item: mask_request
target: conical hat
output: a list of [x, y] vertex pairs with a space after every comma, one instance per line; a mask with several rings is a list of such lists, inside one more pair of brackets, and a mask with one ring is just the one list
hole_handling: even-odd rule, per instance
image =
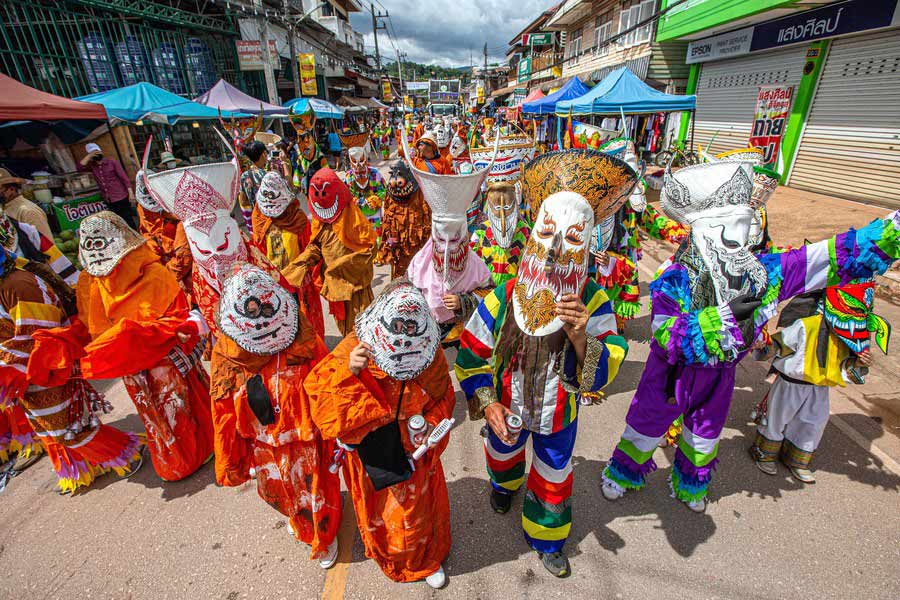
[[584, 197], [593, 208], [596, 222], [600, 222], [617, 210], [628, 198], [639, 179], [638, 174], [623, 160], [601, 152], [583, 149], [572, 149], [546, 153], [526, 164], [523, 169], [523, 194], [532, 211], [532, 215], [536, 216], [541, 204], [548, 196], [561, 191], [573, 191]]

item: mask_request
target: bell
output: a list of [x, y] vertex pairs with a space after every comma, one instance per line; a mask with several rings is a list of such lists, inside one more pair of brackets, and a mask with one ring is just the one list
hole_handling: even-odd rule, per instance
[[95, 429], [99, 427], [101, 423], [100, 424], [100, 420], [95, 416], [97, 415], [92, 415], [90, 421], [90, 427], [91, 429]]
[[758, 416], [758, 412], [755, 408], [750, 411], [750, 420], [755, 422]]
[[768, 420], [766, 416], [763, 416], [760, 420], [760, 425], [763, 425], [761, 426], [766, 427], [768, 424]]
[[70, 430], [76, 434], [80, 434], [83, 430], [83, 426], [80, 420], [76, 420], [73, 424]]
[[73, 441], [76, 437], [72, 430], [66, 430], [66, 432], [64, 435], [64, 440], [67, 441]]

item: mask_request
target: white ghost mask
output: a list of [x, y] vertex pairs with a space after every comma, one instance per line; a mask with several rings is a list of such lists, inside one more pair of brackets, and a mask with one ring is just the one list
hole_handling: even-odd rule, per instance
[[246, 351], [260, 355], [273, 355], [286, 349], [295, 340], [299, 327], [299, 307], [296, 299], [267, 274], [257, 267], [244, 263], [223, 284], [217, 319], [220, 331]]
[[122, 217], [109, 211], [101, 211], [82, 220], [79, 226], [79, 261], [85, 270], [91, 275], [97, 277], [103, 277], [109, 275], [125, 255], [145, 243], [145, 239], [129, 227]]
[[294, 199], [294, 195], [284, 178], [280, 173], [273, 171], [269, 171], [263, 178], [260, 183], [256, 196], [256, 204], [262, 214], [267, 217], [272, 218], [276, 218], [282, 215]]
[[370, 346], [373, 360], [378, 367], [392, 378], [403, 381], [413, 379], [423, 372], [432, 362], [440, 343], [440, 332], [423, 293], [404, 278], [391, 283], [372, 303], [368, 308], [356, 317], [355, 330], [360, 341]]
[[164, 211], [164, 207], [152, 196], [147, 186], [145, 175], [145, 171], [143, 169], [137, 172], [135, 180], [135, 197], [139, 205], [148, 211], [155, 213], [159, 213]]
[[468, 226], [466, 219], [432, 217], [433, 265], [436, 272], [442, 274], [446, 284], [447, 289], [453, 289], [458, 280], [464, 276], [469, 245]]
[[204, 279], [218, 291], [222, 277], [230, 273], [236, 264], [247, 260], [247, 248], [242, 238], [238, 224], [231, 216], [230, 211], [221, 209], [205, 214], [183, 222], [184, 230], [189, 243], [194, 261]]
[[580, 294], [587, 279], [589, 248], [594, 222], [594, 213], [592, 207], [584, 197], [574, 192], [564, 191], [555, 193], [546, 198], [541, 205], [531, 235], [520, 260], [519, 271], [513, 294], [513, 306], [515, 319], [522, 331], [531, 336], [544, 336], [555, 332], [562, 328], [563, 324], [556, 314], [556, 306], [561, 297], [567, 294]]
[[491, 228], [491, 232], [498, 246], [505, 249], [509, 248], [517, 229], [519, 215], [518, 206], [519, 206], [515, 187], [512, 183], [494, 183], [488, 185], [484, 206]]

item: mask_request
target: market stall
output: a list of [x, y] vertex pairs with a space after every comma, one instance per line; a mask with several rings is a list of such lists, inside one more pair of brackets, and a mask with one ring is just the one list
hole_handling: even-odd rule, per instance
[[582, 96], [590, 90], [578, 77], [574, 77], [554, 92], [527, 102], [523, 102], [521, 109], [522, 117], [533, 119], [535, 135], [543, 149], [547, 149], [556, 137], [559, 131], [559, 121], [555, 116], [557, 102], [563, 101]]
[[195, 102], [218, 110], [249, 113], [256, 115], [261, 111], [264, 116], [283, 116], [289, 113], [287, 108], [265, 102], [243, 92], [221, 78], [215, 85], [202, 95], [194, 99]]
[[316, 117], [320, 119], [342, 119], [344, 116], [344, 110], [328, 101], [316, 98], [295, 98], [285, 103], [283, 107], [291, 109], [297, 114], [305, 112], [311, 107], [315, 113]]

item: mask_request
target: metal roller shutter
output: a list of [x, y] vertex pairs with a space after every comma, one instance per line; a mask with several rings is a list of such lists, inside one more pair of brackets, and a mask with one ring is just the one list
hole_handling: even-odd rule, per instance
[[715, 153], [747, 146], [755, 110], [759, 86], [782, 84], [798, 85], [801, 79], [807, 48], [805, 44], [789, 48], [727, 60], [702, 64], [698, 85], [694, 144], [706, 146], [715, 135], [711, 150]]
[[873, 202], [895, 208], [900, 207], [900, 36], [897, 29], [877, 33], [835, 40], [831, 46], [788, 182], [791, 186], [831, 195]]

